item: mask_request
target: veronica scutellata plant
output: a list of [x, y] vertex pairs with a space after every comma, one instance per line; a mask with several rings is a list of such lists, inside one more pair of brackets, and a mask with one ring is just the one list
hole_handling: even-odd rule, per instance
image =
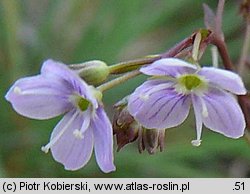
[[[241, 77], [235, 71], [228, 54], [220, 22], [222, 17], [220, 9], [214, 17], [209, 7], [205, 6], [206, 29], [197, 30], [163, 54], [152, 55], [139, 59], [122, 62], [108, 66], [104, 62], [96, 60], [77, 64], [66, 65], [60, 62], [48, 60], [43, 63], [40, 74], [33, 76], [19, 79], [14, 83], [5, 96], [16, 112], [26, 117], [40, 120], [53, 118], [59, 115], [64, 115], [61, 121], [57, 124], [52, 133], [48, 144], [42, 147], [43, 152], [51, 152], [54, 159], [63, 165], [66, 170], [77, 170], [85, 166], [90, 158], [94, 149], [96, 161], [103, 172], [107, 173], [115, 170], [113, 154], [113, 134], [117, 137], [118, 151], [127, 144], [137, 141], [139, 152], [146, 150], [151, 154], [155, 153], [158, 147], [162, 152], [164, 145], [165, 131], [169, 128], [178, 126], [186, 119], [192, 106], [194, 111], [196, 124], [196, 138], [191, 142], [195, 146], [201, 145], [202, 125], [229, 138], [238, 138], [249, 135], [245, 128], [250, 126], [249, 117], [249, 100], [246, 88]], [[102, 98], [104, 92], [140, 74], [144, 74], [150, 77], [121, 103], [115, 105], [115, 113], [112, 125], [104, 109]], [[212, 44], [216, 46], [222, 59], [224, 69], [214, 67], [200, 66], [199, 61], [206, 50], [207, 46]], [[116, 78], [107, 81], [110, 75], [116, 75]]]

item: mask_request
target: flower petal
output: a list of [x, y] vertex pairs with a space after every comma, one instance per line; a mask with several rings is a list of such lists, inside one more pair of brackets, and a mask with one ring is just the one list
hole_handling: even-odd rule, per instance
[[246, 125], [243, 113], [235, 98], [230, 94], [221, 90], [214, 88], [210, 88], [210, 90], [207, 94], [202, 97], [206, 106], [208, 113], [207, 117], [203, 117], [203, 121], [205, 126], [214, 131], [222, 134], [228, 137], [234, 138], [238, 138], [242, 136], [243, 136]]
[[107, 116], [102, 107], [99, 107], [96, 111], [96, 117], [93, 119], [91, 123], [91, 127], [93, 131], [94, 137], [94, 145], [96, 160], [99, 166], [103, 172], [107, 173], [113, 171], [115, 171], [115, 167], [113, 163], [113, 136], [112, 127], [110, 122]]
[[143, 67], [139, 70], [143, 73], [147, 75], [151, 75], [158, 76], [156, 75], [163, 76], [168, 76], [175, 77], [182, 74], [187, 73], [193, 73], [197, 70], [196, 66], [179, 59], [175, 58], [165, 58], [167, 59], [162, 59], [158, 60], [151, 64], [145, 67]]
[[71, 109], [72, 105], [68, 100], [69, 91], [67, 86], [57, 80], [53, 79], [49, 80], [40, 75], [24, 78], [17, 80], [7, 93], [5, 97], [12, 105], [15, 110], [20, 114], [24, 116], [36, 119], [48, 119], [59, 115]]
[[74, 93], [78, 93], [83, 97], [89, 100], [94, 106], [96, 109], [98, 106], [97, 100], [93, 97], [90, 87], [84, 81], [73, 71], [68, 68], [65, 64], [49, 59], [43, 63], [43, 65], [41, 69], [41, 74], [48, 78], [49, 79], [51, 78], [60, 80], [62, 82], [70, 88], [73, 88]]
[[136, 120], [140, 123], [145, 127], [151, 129], [164, 129], [176, 126], [182, 123], [186, 118], [189, 112], [190, 102], [189, 97], [177, 93], [174, 88], [167, 88], [160, 90], [156, 91], [149, 96], [147, 100], [146, 98], [137, 112], [131, 112], [132, 116], [134, 116]]
[[210, 83], [223, 89], [227, 90], [231, 92], [239, 95], [243, 95], [246, 94], [246, 89], [240, 76], [233, 72], [226, 70], [219, 69], [212, 67], [203, 67], [198, 73], [198, 74], [203, 76], [207, 79], [208, 79]]
[[[91, 129], [87, 129], [83, 135], [83, 138], [79, 138], [74, 135], [74, 130], [80, 130], [83, 124], [85, 119], [81, 113], [77, 114], [76, 118], [71, 122], [70, 121], [72, 117], [75, 113], [75, 111], [70, 111], [72, 112], [67, 113], [63, 118], [57, 125], [53, 131], [51, 135], [51, 142], [62, 130], [66, 130], [57, 141], [52, 145], [51, 150], [53, 156], [56, 161], [64, 165], [66, 170], [77, 170], [81, 168], [86, 165], [90, 158], [92, 153], [93, 147], [93, 134]], [[66, 125], [67, 129], [63, 129]]]
[[151, 95], [158, 90], [164, 89], [169, 87], [173, 85], [173, 83], [172, 82], [168, 82], [164, 80], [151, 80], [144, 82], [142, 85], [137, 88], [136, 89], [129, 97], [128, 104], [128, 109], [130, 113], [130, 114], [135, 115], [140, 109], [145, 102], [149, 97]]

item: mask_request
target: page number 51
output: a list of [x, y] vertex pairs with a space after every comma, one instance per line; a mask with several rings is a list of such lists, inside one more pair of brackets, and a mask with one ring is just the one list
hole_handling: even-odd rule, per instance
[[233, 190], [239, 190], [243, 191], [245, 188], [244, 182], [235, 182]]

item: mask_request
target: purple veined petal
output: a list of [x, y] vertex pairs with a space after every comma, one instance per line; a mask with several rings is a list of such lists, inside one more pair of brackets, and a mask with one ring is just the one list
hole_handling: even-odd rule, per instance
[[68, 84], [68, 86], [74, 88], [74, 92], [75, 91], [79, 92], [79, 94], [85, 94], [87, 91], [87, 85], [85, 82], [81, 83], [78, 82], [81, 82], [80, 78], [71, 70], [64, 64], [60, 62], [49, 59], [44, 62], [41, 69], [41, 74], [49, 79], [57, 79], [61, 81], [59, 82], [69, 82], [64, 84]]
[[49, 79], [57, 79], [64, 83], [68, 88], [72, 90], [72, 87], [75, 93], [79, 93], [82, 97], [86, 98], [91, 101], [95, 108], [99, 107], [98, 106], [97, 100], [94, 98], [90, 88], [85, 81], [84, 81], [73, 71], [68, 68], [66, 64], [49, 59], [44, 62], [42, 67], [41, 70], [41, 74]]
[[37, 119], [47, 119], [52, 118], [70, 110], [72, 106], [68, 99], [69, 93], [67, 88], [62, 84], [56, 80], [49, 80], [40, 75], [29, 77], [17, 80], [7, 93], [5, 97], [12, 105], [15, 110], [20, 114], [27, 117]]
[[203, 117], [203, 122], [206, 127], [214, 131], [222, 134], [228, 137], [233, 138], [238, 138], [242, 136], [243, 136], [246, 125], [243, 113], [238, 103], [234, 97], [229, 93], [223, 91], [216, 88], [210, 88], [209, 92], [205, 95], [202, 98], [205, 104], [207, 111], [208, 115], [207, 117]]
[[175, 58], [165, 58], [167, 59], [162, 59], [158, 60], [151, 64], [145, 67], [143, 67], [139, 70], [143, 73], [147, 75], [151, 75], [158, 76], [156, 75], [163, 76], [168, 76], [175, 77], [182, 74], [189, 73], [193, 73], [197, 70], [196, 66], [179, 59]]
[[102, 107], [100, 107], [96, 110], [96, 114], [91, 123], [91, 127], [93, 131], [94, 137], [94, 145], [96, 160], [101, 170], [106, 173], [113, 171], [115, 171], [115, 167], [113, 161], [114, 160], [113, 155], [113, 133], [111, 124], [107, 116]]
[[[92, 154], [93, 148], [93, 133], [91, 129], [87, 129], [81, 138], [75, 135], [74, 130], [79, 130], [80, 131], [85, 119], [83, 115], [79, 112], [78, 114], [75, 110], [67, 113], [63, 118], [57, 125], [51, 134], [50, 143], [47, 145], [51, 144], [51, 151], [53, 156], [56, 161], [64, 165], [65, 170], [77, 170], [85, 166], [90, 159]], [[55, 137], [57, 140], [53, 143]], [[59, 138], [56, 137], [59, 135]]]
[[204, 114], [202, 109], [203, 105], [202, 107], [201, 97], [197, 96], [193, 94], [191, 94], [192, 102], [194, 110], [195, 117], [196, 123], [196, 133], [197, 135], [196, 140], [192, 140], [192, 142], [191, 142], [193, 146], [199, 146], [201, 143], [202, 127], [202, 114]]
[[190, 97], [177, 93], [174, 88], [165, 88], [167, 89], [160, 90], [152, 94], [145, 102], [138, 112], [134, 115], [135, 119], [145, 127], [151, 129], [164, 129], [176, 126], [180, 124], [185, 120], [188, 115], [190, 107]]
[[203, 76], [207, 79], [208, 79], [210, 83], [221, 88], [229, 91], [235, 94], [242, 95], [246, 94], [246, 89], [240, 76], [233, 72], [226, 70], [219, 69], [212, 67], [203, 67], [198, 73], [198, 74]]
[[160, 80], [156, 79], [158, 80], [150, 80], [145, 82], [134, 91], [130, 96], [128, 102], [128, 109], [131, 115], [135, 115], [140, 109], [145, 102], [149, 97], [152, 94], [158, 90], [160, 90], [168, 88], [172, 86], [174, 82], [170, 82], [165, 80]]

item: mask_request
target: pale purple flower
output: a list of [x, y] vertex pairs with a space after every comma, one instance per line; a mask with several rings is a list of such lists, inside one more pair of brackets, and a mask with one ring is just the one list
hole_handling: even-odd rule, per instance
[[164, 129], [180, 125], [188, 116], [191, 104], [193, 105], [196, 121], [196, 125], [197, 139], [192, 141], [192, 145], [199, 146], [201, 141], [202, 124], [213, 131], [220, 133], [231, 138], [240, 138], [244, 133], [245, 125], [245, 120], [242, 111], [237, 102], [236, 98], [232, 94], [241, 95], [247, 93], [241, 78], [236, 74], [232, 72], [212, 67], [205, 67], [201, 68], [178, 59], [172, 58], [159, 60], [139, 70], [146, 75], [154, 76], [144, 83], [131, 94], [128, 104], [128, 109], [131, 115], [146, 128], [153, 129]]
[[20, 114], [27, 117], [37, 119], [49, 119], [65, 113], [64, 116], [54, 129], [51, 135], [50, 141], [47, 145], [42, 147], [43, 151], [48, 152], [50, 149], [55, 160], [64, 165], [65, 169], [70, 170], [76, 170], [86, 165], [90, 158], [94, 147], [97, 162], [102, 171], [107, 173], [116, 170], [113, 161], [113, 150], [112, 127], [110, 122], [101, 104], [97, 99], [98, 91], [88, 85], [64, 64], [52, 60], [48, 60], [43, 63], [40, 75], [33, 76], [20, 79], [15, 82], [6, 95], [6, 99], [10, 102], [15, 110]]

